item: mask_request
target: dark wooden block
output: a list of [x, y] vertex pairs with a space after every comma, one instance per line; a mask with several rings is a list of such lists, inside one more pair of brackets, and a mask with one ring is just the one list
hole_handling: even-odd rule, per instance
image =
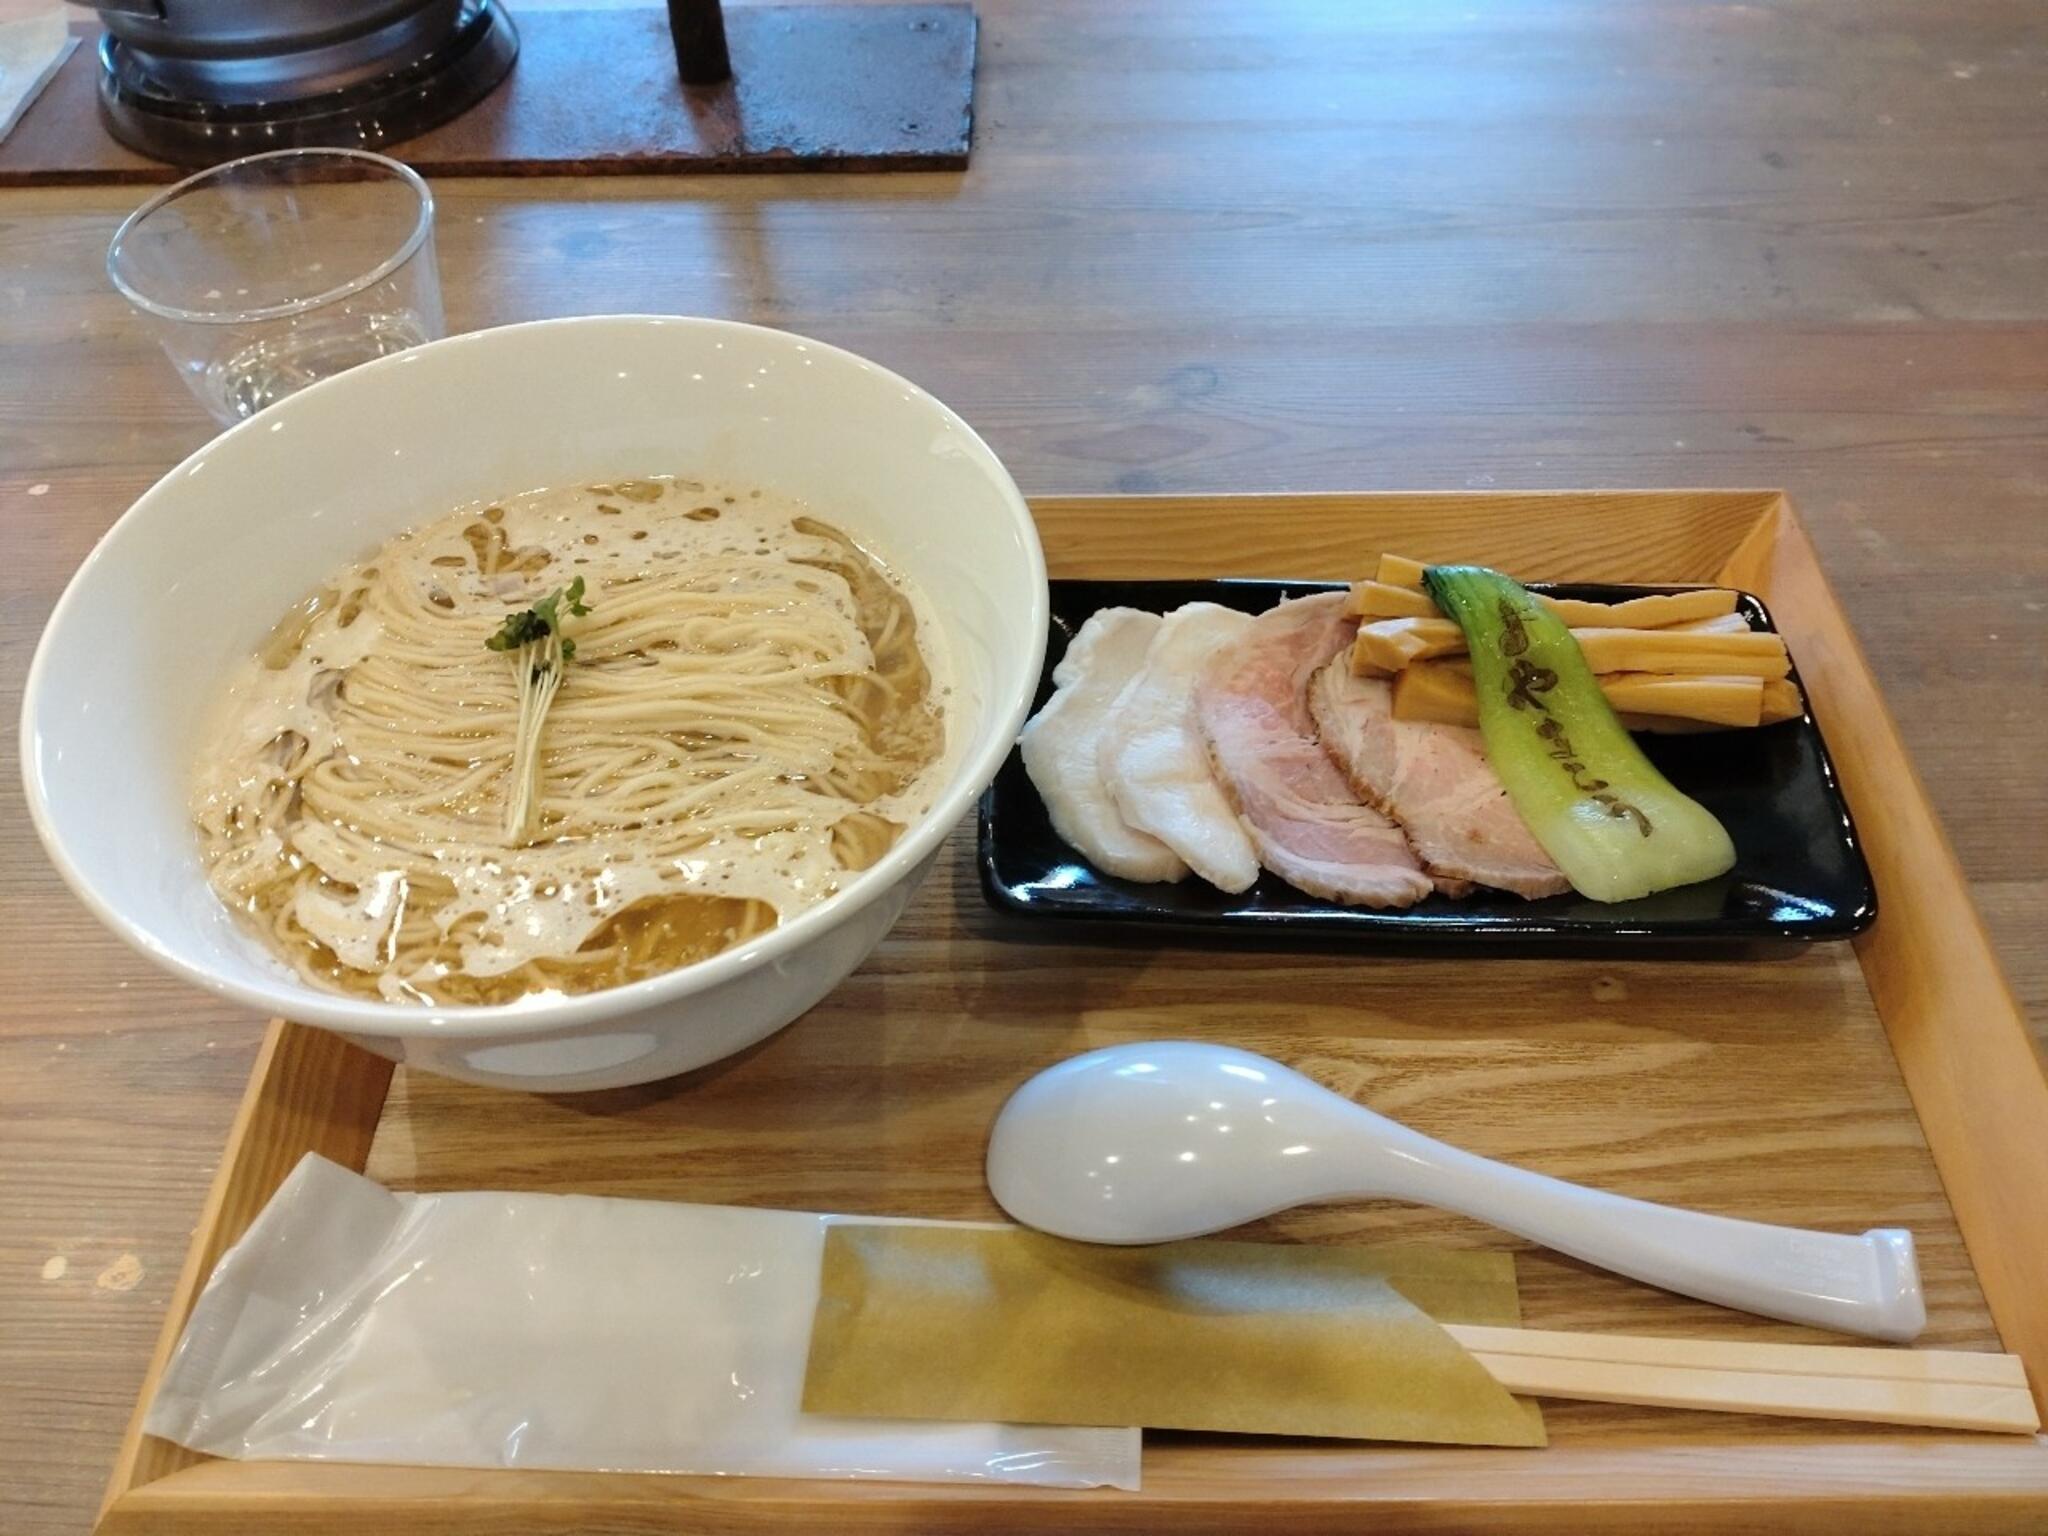
[[[379, 147], [428, 175], [719, 173], [962, 169], [971, 142], [976, 19], [970, 4], [800, 5], [733, 8], [725, 17], [734, 78], [714, 86], [681, 86], [665, 9], [539, 11], [515, 16], [521, 37], [521, 56], [504, 84], [462, 116], [413, 140]], [[0, 185], [170, 181], [186, 173], [116, 144], [99, 120], [96, 97], [97, 51], [78, 48], [0, 147]]]

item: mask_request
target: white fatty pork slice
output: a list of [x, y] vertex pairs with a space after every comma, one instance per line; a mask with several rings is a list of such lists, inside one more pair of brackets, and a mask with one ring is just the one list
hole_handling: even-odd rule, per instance
[[1357, 622], [1344, 614], [1347, 595], [1338, 591], [1283, 603], [1264, 613], [1210, 661], [1196, 684], [1197, 716], [1219, 780], [1233, 802], [1265, 867], [1300, 890], [1343, 904], [1385, 908], [1412, 906], [1434, 888], [1399, 827], [1360, 801], [1317, 741], [1305, 694], [1313, 673], [1352, 642]]
[[1161, 620], [1157, 615], [1126, 608], [1110, 608], [1094, 613], [1074, 636], [1053, 674], [1056, 692], [1024, 728], [1019, 739], [1024, 765], [1047, 810], [1055, 832], [1101, 871], [1139, 882], [1165, 882], [1185, 878], [1189, 867], [1163, 842], [1125, 823], [1097, 769], [1102, 731], [1117, 698], [1140, 669]]
[[1355, 676], [1342, 655], [1317, 672], [1309, 691], [1309, 705], [1324, 747], [1358, 795], [1398, 821], [1425, 867], [1439, 878], [1502, 889], [1533, 899], [1565, 892], [1570, 885], [1533, 836], [1485, 755], [1480, 732], [1467, 727], [1394, 719], [1391, 684], [1382, 679]]
[[1117, 700], [1101, 739], [1099, 768], [1124, 822], [1163, 841], [1206, 882], [1230, 893], [1243, 892], [1256, 881], [1261, 867], [1251, 841], [1215, 778], [1195, 714], [1193, 695], [1197, 676], [1208, 659], [1252, 624], [1251, 616], [1214, 604], [1197, 602], [1167, 614], [1149, 646], [1143, 667]]

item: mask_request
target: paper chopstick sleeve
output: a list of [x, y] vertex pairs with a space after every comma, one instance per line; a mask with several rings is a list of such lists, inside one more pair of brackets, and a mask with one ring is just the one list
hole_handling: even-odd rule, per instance
[[1544, 1431], [1535, 1408], [1512, 1397], [1412, 1299], [1442, 1293], [1460, 1321], [1514, 1321], [1512, 1262], [1508, 1256], [1205, 1241], [1129, 1249], [1075, 1244], [1020, 1229], [927, 1228], [844, 1223], [828, 1228], [803, 1400], [805, 1413], [1024, 1423], [1137, 1424], [1158, 1428], [1501, 1446], [1541, 1445]]

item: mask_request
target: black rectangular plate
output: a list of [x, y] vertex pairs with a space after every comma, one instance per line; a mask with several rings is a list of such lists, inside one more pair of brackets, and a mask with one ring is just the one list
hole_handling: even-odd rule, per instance
[[[1385, 911], [1346, 907], [1304, 894], [1268, 873], [1242, 895], [1228, 895], [1192, 876], [1178, 883], [1136, 884], [1098, 872], [1058, 838], [1016, 752], [1011, 754], [980, 804], [977, 860], [985, 895], [996, 908], [1035, 917], [1088, 920], [1095, 925], [1176, 930], [1188, 936], [1365, 941], [1391, 948], [1465, 946], [1476, 948], [1657, 951], [1755, 947], [1847, 938], [1867, 928], [1877, 915], [1874, 887], [1820, 732], [1809, 712], [1800, 719], [1751, 730], [1637, 737], [1651, 760], [1674, 784], [1718, 816], [1734, 840], [1738, 860], [1728, 875], [1625, 903], [1601, 904], [1572, 893], [1533, 902], [1484, 888], [1458, 899], [1435, 895], [1408, 909]], [[1282, 600], [1342, 586], [1319, 581], [1062, 581], [1051, 582], [1051, 635], [1035, 709], [1053, 693], [1051, 674], [1075, 631], [1097, 609], [1122, 605], [1159, 613], [1202, 600], [1256, 614]], [[1554, 583], [1536, 588], [1556, 596], [1613, 602], [1674, 588]], [[1763, 604], [1744, 593], [1739, 608], [1755, 630], [1773, 628]]]

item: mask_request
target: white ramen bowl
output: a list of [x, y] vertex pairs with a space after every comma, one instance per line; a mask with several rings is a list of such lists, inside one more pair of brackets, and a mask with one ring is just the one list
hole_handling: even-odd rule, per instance
[[[30, 670], [22, 718], [23, 769], [33, 820], [55, 864], [86, 905], [127, 941], [174, 972], [259, 1011], [329, 1028], [382, 1055], [467, 1081], [539, 1090], [593, 1089], [650, 1081], [704, 1065], [756, 1042], [803, 1014], [858, 965], [894, 923], [950, 833], [1009, 752], [1040, 676], [1048, 613], [1044, 562], [1028, 507], [995, 455], [957, 415], [904, 379], [847, 352], [783, 332], [723, 321], [662, 317], [590, 317], [519, 325], [451, 338], [379, 360], [305, 389], [228, 431], [163, 478], [116, 523], [76, 574], [51, 617]], [[234, 919], [207, 885], [187, 804], [202, 721], [231, 662], [250, 653], [291, 603], [399, 532], [464, 503], [534, 487], [664, 473], [736, 482], [791, 495], [869, 542], [928, 598], [954, 671], [950, 727], [966, 737], [934, 808], [840, 894], [722, 955], [620, 988], [492, 1006], [411, 1006], [349, 999], [303, 983]]]

